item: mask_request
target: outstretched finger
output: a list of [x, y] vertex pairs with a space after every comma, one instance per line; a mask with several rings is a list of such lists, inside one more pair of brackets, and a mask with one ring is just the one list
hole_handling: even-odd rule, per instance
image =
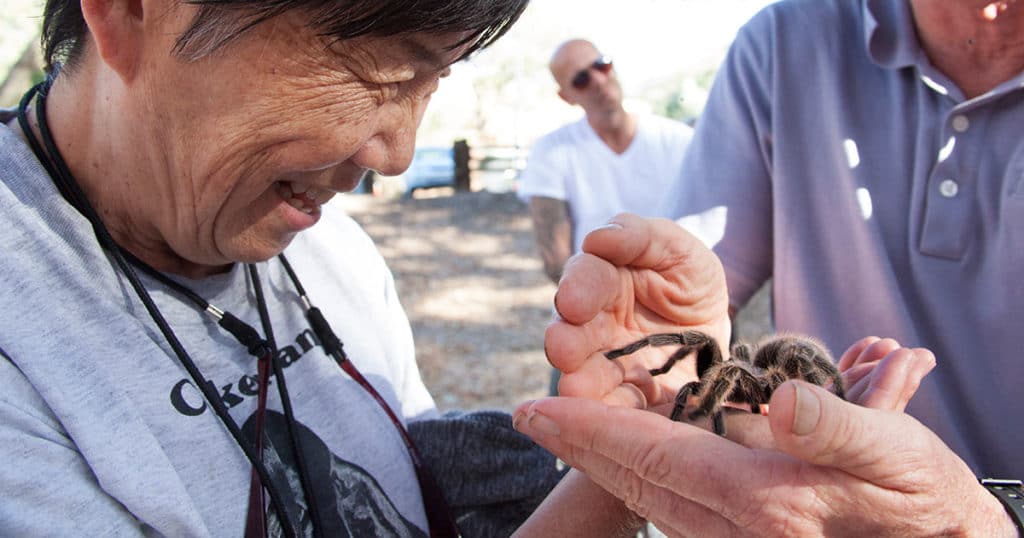
[[590, 477], [611, 483], [620, 477], [620, 470], [596, 467], [596, 456], [607, 458], [637, 476], [639, 480], [664, 488], [685, 499], [699, 504], [728, 518], [742, 514], [751, 507], [751, 498], [736, 493], [757, 491], [757, 479], [773, 474], [758, 466], [763, 460], [748, 449], [701, 429], [672, 421], [650, 412], [605, 405], [599, 402], [572, 398], [546, 398], [522, 405], [515, 411], [514, 422], [516, 429], [527, 435], [572, 466], [587, 469]]
[[874, 370], [884, 357], [893, 351], [899, 349], [900, 345], [896, 340], [889, 338], [882, 339], [874, 337], [868, 337], [857, 342], [845, 353], [840, 361], [840, 367], [848, 401], [859, 402], [875, 375]]
[[880, 340], [880, 338], [873, 336], [869, 336], [859, 340], [849, 347], [842, 355], [837, 364], [837, 368], [842, 372], [844, 372], [854, 365], [857, 360], [866, 348], [870, 345]]
[[935, 364], [934, 356], [929, 350], [901, 348], [890, 353], [880, 362], [871, 376], [868, 385], [860, 399], [859, 403], [865, 407], [903, 411], [919, 387], [924, 376], [934, 368]]
[[[859, 341], [844, 353], [839, 363], [839, 370], [843, 371], [861, 364], [879, 361], [892, 351], [899, 348], [900, 344], [896, 340], [889, 338], [868, 337]], [[855, 354], [851, 353], [856, 350], [860, 350]]]
[[854, 402], [863, 405], [861, 400], [871, 381], [871, 374], [881, 361], [876, 361], [868, 363], [859, 363], [842, 372], [842, 377], [844, 381], [845, 392], [845, 396], [848, 401]]
[[724, 271], [719, 260], [701, 241], [674, 222], [666, 219], [647, 219], [626, 213], [614, 216], [610, 225], [592, 231], [583, 241], [583, 251], [604, 259], [621, 268], [628, 268], [631, 287], [638, 303], [658, 317], [668, 320], [677, 325], [703, 329], [719, 340], [728, 340], [728, 298], [726, 290]]
[[609, 223], [592, 231], [584, 238], [582, 250], [607, 260], [616, 266], [629, 266], [660, 270], [666, 270], [691, 256], [696, 257], [698, 262], [704, 262], [715, 258], [708, 248], [698, 239], [671, 220], [647, 218], [628, 213], [620, 213], [609, 220]]

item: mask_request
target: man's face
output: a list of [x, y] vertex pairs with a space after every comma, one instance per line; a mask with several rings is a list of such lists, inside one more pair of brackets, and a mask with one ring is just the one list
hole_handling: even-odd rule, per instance
[[167, 19], [176, 31], [150, 32], [147, 43], [158, 39], [163, 47], [147, 46], [137, 76], [126, 86], [126, 105], [137, 118], [138, 132], [128, 135], [136, 139], [144, 176], [124, 180], [126, 188], [138, 189], [139, 206], [129, 212], [127, 233], [144, 249], [163, 248], [191, 263], [208, 266], [264, 260], [282, 251], [296, 234], [318, 222], [321, 206], [337, 193], [354, 189], [367, 169], [395, 175], [407, 167], [413, 154], [415, 133], [430, 97], [460, 51], [445, 48], [460, 37], [411, 35], [390, 39], [363, 38], [334, 43], [306, 27], [299, 14], [285, 14], [258, 26], [211, 55], [189, 64], [168, 51], [190, 17], [190, 13]]
[[[613, 68], [605, 72], [593, 68], [595, 61], [602, 59], [602, 54], [587, 42], [573, 42], [564, 46], [551, 63], [551, 71], [560, 88], [559, 95], [571, 104], [579, 104], [588, 114], [610, 109], [621, 108], [623, 96], [621, 87]], [[588, 83], [582, 87], [574, 86], [573, 81], [583, 71], [587, 73]]]

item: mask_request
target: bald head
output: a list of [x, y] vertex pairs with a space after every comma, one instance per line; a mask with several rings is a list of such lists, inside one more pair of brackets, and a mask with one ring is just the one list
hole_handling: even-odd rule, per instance
[[559, 86], [563, 88], [567, 86], [577, 71], [593, 62], [600, 54], [596, 46], [589, 41], [582, 39], [572, 39], [561, 44], [554, 52], [549, 63], [549, 69]]
[[[573, 39], [563, 43], [555, 50], [549, 63], [549, 68], [559, 88], [558, 95], [569, 104], [581, 106], [588, 115], [617, 115], [623, 112], [622, 102], [623, 98], [621, 87], [611, 63], [602, 54], [593, 43], [584, 39]], [[577, 86], [573, 84], [573, 79], [580, 76]]]

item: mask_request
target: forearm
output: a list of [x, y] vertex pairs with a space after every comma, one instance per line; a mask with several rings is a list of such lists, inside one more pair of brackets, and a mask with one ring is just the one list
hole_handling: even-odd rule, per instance
[[565, 201], [543, 197], [532, 197], [529, 206], [536, 240], [544, 266], [545, 272], [552, 281], [557, 284], [561, 277], [562, 271], [566, 262], [572, 253], [572, 229], [568, 214], [568, 206]]
[[573, 470], [558, 484], [524, 524], [514, 533], [512, 537], [557, 536], [569, 538], [574, 536], [590, 538], [596, 536], [613, 538], [618, 537], [633, 537], [645, 522], [627, 509], [623, 502], [597, 485], [580, 472]]

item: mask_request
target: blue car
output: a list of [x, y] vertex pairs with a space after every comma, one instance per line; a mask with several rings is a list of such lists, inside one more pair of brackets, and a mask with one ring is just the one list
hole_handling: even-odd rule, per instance
[[404, 174], [407, 195], [411, 196], [414, 190], [426, 188], [449, 186], [455, 186], [455, 168], [453, 148], [441, 146], [424, 146], [416, 149], [410, 166]]

